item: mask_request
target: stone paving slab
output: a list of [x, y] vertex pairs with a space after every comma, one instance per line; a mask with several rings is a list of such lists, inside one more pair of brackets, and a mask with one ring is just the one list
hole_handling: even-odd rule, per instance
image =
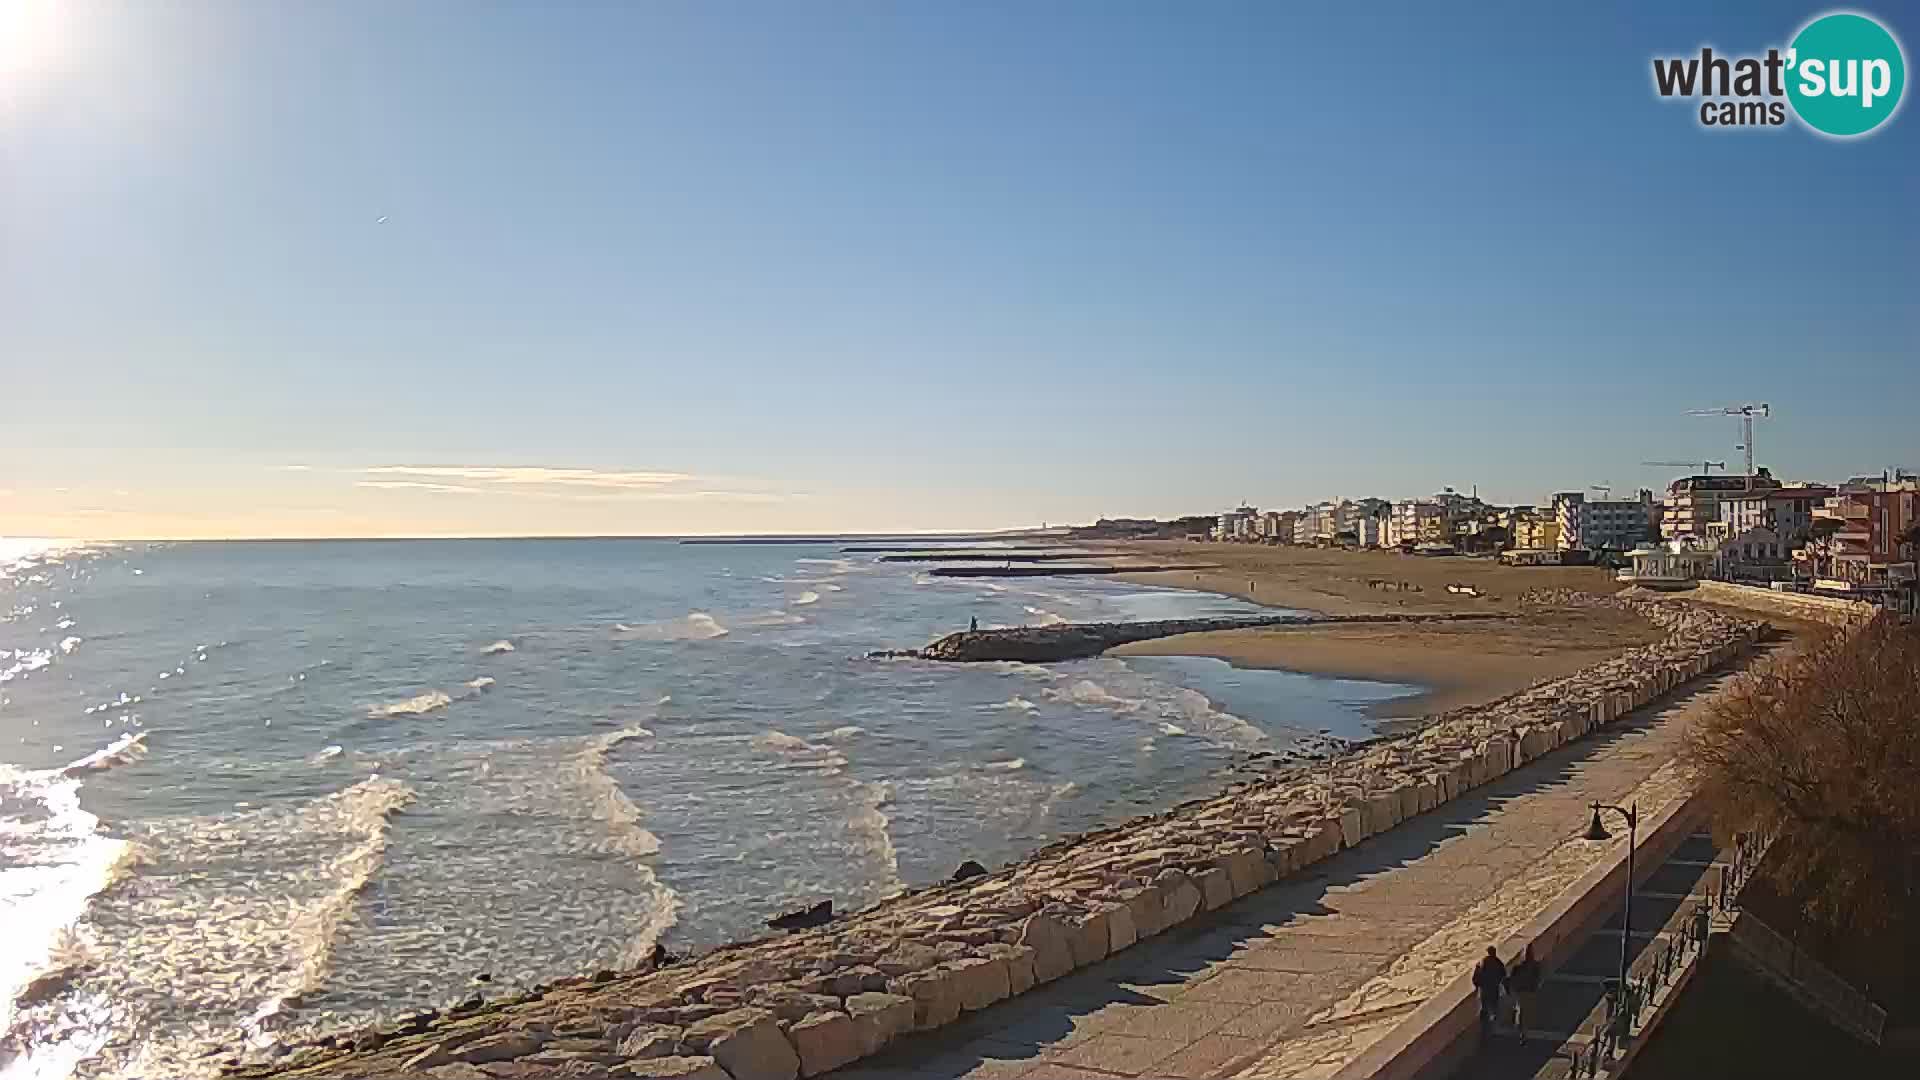
[[1096, 965], [833, 1073], [834, 1080], [1087, 1080], [1094, 1077], [1326, 1077], [1395, 1027], [1408, 1013], [1473, 964], [1488, 943], [1503, 940], [1547, 906], [1564, 888], [1625, 844], [1584, 842], [1589, 802], [1637, 802], [1647, 817], [1685, 796], [1685, 781], [1671, 759], [1721, 674], [1698, 684], [1316, 866]]

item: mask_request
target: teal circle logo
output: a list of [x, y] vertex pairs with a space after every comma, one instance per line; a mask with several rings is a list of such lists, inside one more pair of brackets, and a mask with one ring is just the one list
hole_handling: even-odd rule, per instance
[[1874, 19], [1850, 12], [1827, 14], [1808, 23], [1791, 42], [1787, 60], [1787, 95], [1796, 114], [1813, 129], [1833, 137], [1853, 137], [1872, 131], [1892, 116], [1901, 102], [1905, 81], [1904, 55], [1895, 37]]

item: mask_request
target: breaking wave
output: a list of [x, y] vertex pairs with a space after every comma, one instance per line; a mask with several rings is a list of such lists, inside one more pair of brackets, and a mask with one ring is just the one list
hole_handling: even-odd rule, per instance
[[438, 690], [432, 690], [407, 699], [382, 705], [368, 706], [368, 716], [377, 719], [401, 716], [420, 715], [447, 707], [454, 700], [446, 692]]
[[63, 776], [76, 777], [89, 772], [102, 771], [138, 760], [146, 754], [146, 732], [134, 733], [128, 732], [107, 746], [68, 765], [61, 771]]
[[1011, 711], [1025, 713], [1030, 713], [1035, 711], [1039, 708], [1035, 703], [1021, 696], [1017, 695], [1004, 702], [979, 706], [980, 709], [990, 710]]
[[620, 640], [655, 641], [706, 640], [726, 635], [730, 630], [707, 612], [694, 611], [681, 618], [631, 626], [624, 623], [615, 623], [614, 636]]
[[1009, 771], [1017, 771], [1025, 768], [1026, 764], [1025, 758], [1016, 758], [986, 763], [983, 767], [990, 770]]
[[818, 602], [821, 598], [821, 594], [813, 590], [805, 590], [798, 595], [793, 602], [797, 606], [802, 606], [812, 604]]
[[490, 644], [481, 650], [481, 655], [497, 655], [513, 652], [517, 649], [511, 640], [501, 639]]

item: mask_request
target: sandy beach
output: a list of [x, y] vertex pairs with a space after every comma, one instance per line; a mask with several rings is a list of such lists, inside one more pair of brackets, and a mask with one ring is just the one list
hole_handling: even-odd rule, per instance
[[[1405, 718], [1491, 700], [1543, 680], [1565, 675], [1658, 637], [1656, 629], [1636, 616], [1611, 610], [1522, 608], [1519, 597], [1528, 590], [1563, 588], [1610, 593], [1615, 587], [1607, 571], [1591, 568], [1511, 568], [1490, 559], [1424, 558], [1387, 552], [1220, 545], [1144, 543], [1113, 548], [1115, 553], [1218, 563], [1218, 570], [1127, 576], [1142, 583], [1223, 593], [1277, 606], [1339, 614], [1464, 611], [1511, 612], [1514, 618], [1482, 622], [1269, 628], [1184, 635], [1122, 646], [1117, 655], [1191, 655], [1217, 658], [1242, 667], [1283, 669], [1324, 676], [1405, 682], [1427, 687], [1424, 693], [1383, 703], [1375, 713], [1384, 718]], [[1449, 585], [1471, 585], [1480, 595], [1449, 593]]]

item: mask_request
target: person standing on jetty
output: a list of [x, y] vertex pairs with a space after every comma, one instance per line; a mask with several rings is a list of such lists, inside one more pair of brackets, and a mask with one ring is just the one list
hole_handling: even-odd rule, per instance
[[1514, 1026], [1522, 1043], [1526, 1042], [1526, 1021], [1533, 1015], [1542, 974], [1541, 966], [1532, 952], [1530, 943], [1523, 950], [1523, 954], [1508, 974], [1507, 986], [1513, 998]]
[[1481, 1034], [1484, 1039], [1493, 1034], [1498, 1017], [1498, 1010], [1502, 989], [1507, 980], [1508, 974], [1505, 965], [1498, 957], [1494, 946], [1488, 946], [1486, 954], [1474, 968], [1472, 980], [1478, 991], [1480, 1007], [1479, 1012]]
[[970, 618], [969, 632], [977, 632], [979, 628], [977, 616]]

